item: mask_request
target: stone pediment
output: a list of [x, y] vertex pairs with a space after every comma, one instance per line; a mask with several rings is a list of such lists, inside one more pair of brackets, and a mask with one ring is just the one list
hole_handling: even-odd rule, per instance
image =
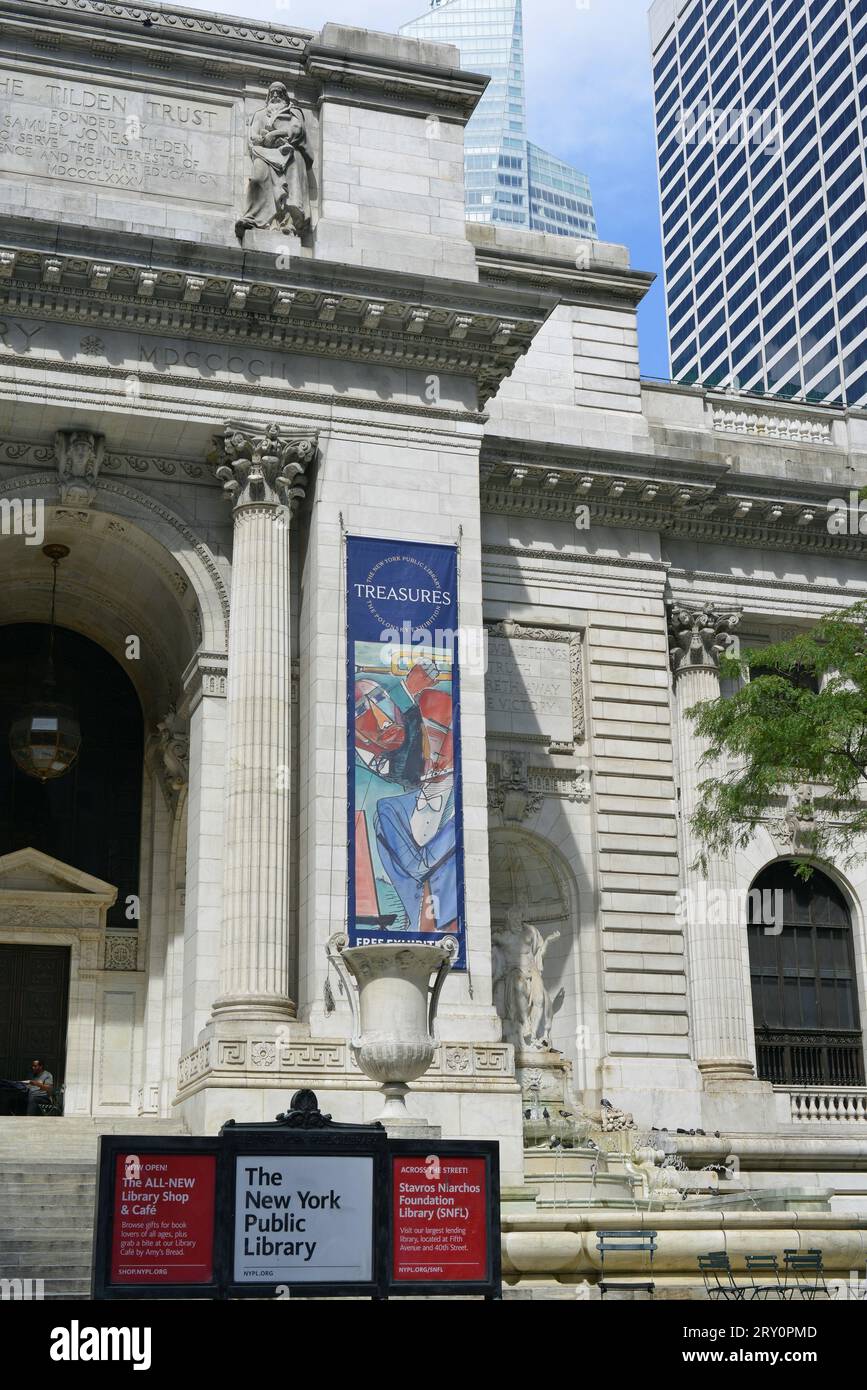
[[104, 926], [106, 913], [117, 897], [116, 887], [33, 848], [25, 848], [0, 857], [0, 925], [45, 925], [98, 928]]

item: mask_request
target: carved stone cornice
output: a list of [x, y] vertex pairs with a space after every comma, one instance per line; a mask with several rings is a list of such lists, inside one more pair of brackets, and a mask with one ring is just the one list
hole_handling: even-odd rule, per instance
[[[147, 333], [147, 344], [158, 338], [191, 342], [187, 355], [195, 357], [194, 342], [258, 350], [284, 358], [288, 354], [308, 354], [469, 377], [477, 383], [480, 407], [492, 396], [529, 346], [554, 305], [556, 296], [512, 286], [490, 286], [310, 260], [293, 262], [290, 269], [277, 269], [274, 256], [232, 248], [209, 248], [122, 232], [113, 237], [114, 260], [105, 257], [99, 236], [90, 229], [28, 227], [25, 241], [19, 221], [0, 215], [0, 243], [12, 257], [10, 273], [0, 279], [0, 309], [5, 314], [76, 324], [90, 331], [82, 337], [82, 352], [97, 359], [104, 354], [98, 330]], [[152, 276], [153, 294], [143, 300], [137, 289], [143, 268]], [[194, 263], [201, 286], [190, 299], [188, 264]], [[238, 284], [245, 289], [243, 309], [238, 304]], [[158, 345], [152, 366], [161, 370]], [[151, 362], [141, 372], [150, 375]], [[422, 401], [423, 409], [438, 412]]]
[[592, 525], [647, 530], [678, 538], [791, 551], [805, 551], [861, 558], [867, 557], [867, 536], [831, 534], [828, 529], [829, 503], [846, 491], [840, 484], [813, 484], [781, 477], [758, 477], [735, 473], [725, 463], [700, 460], [692, 462], [638, 453], [631, 455], [612, 450], [610, 459], [600, 458], [600, 450], [571, 449], [547, 444], [536, 450], [523, 441], [509, 442], [488, 437], [483, 444], [481, 463], [481, 502], [483, 511], [573, 522], [579, 507], [588, 507]]
[[204, 696], [226, 699], [228, 660], [227, 653], [198, 651], [184, 671], [182, 677], [182, 683], [185, 695], [185, 706], [191, 715]]
[[39, 50], [76, 50], [115, 67], [133, 62], [160, 70], [201, 68], [206, 77], [233, 75], [240, 80], [247, 78], [266, 85], [272, 74], [301, 73], [306, 48], [315, 31], [289, 28], [260, 21], [254, 23], [200, 10], [149, 3], [106, 3], [102, 0], [0, 0], [0, 26], [21, 48], [28, 44]]
[[727, 652], [732, 642], [734, 630], [740, 622], [740, 613], [730, 610], [722, 611], [708, 605], [694, 607], [675, 603], [669, 613], [669, 631], [672, 642], [670, 653], [672, 667], [675, 677], [699, 670], [718, 671], [720, 657]]
[[317, 434], [285, 436], [277, 424], [271, 424], [258, 434], [246, 427], [228, 424], [223, 435], [215, 439], [216, 477], [222, 481], [224, 492], [232, 502], [235, 513], [249, 507], [283, 508], [294, 514], [304, 497], [305, 469], [315, 458], [318, 438]]
[[324, 100], [350, 102], [354, 105], [381, 104], [384, 97], [390, 105], [399, 104], [425, 112], [433, 110], [465, 123], [473, 113], [491, 79], [481, 74], [419, 63], [407, 58], [391, 59], [380, 54], [349, 51], [339, 45], [340, 25], [329, 25], [321, 37], [336, 40], [331, 44], [323, 44], [316, 39], [306, 48], [305, 73], [320, 84]]

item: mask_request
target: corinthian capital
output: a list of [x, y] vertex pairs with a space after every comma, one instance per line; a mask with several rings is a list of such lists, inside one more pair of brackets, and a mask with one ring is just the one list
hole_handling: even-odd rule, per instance
[[733, 641], [733, 631], [740, 621], [739, 613], [731, 611], [722, 612], [709, 607], [686, 607], [674, 605], [670, 611], [669, 630], [671, 641], [670, 652], [672, 668], [676, 676], [691, 670], [718, 670], [720, 656], [730, 648]]
[[294, 513], [304, 496], [305, 469], [315, 456], [317, 445], [317, 435], [284, 435], [277, 424], [269, 425], [262, 434], [230, 423], [222, 436], [217, 438], [217, 461], [216, 475], [223, 483], [224, 493], [232, 500], [235, 510], [248, 506], [288, 507]]

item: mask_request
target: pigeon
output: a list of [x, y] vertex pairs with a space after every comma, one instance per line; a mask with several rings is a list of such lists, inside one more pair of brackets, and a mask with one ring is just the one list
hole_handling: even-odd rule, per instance
[[609, 1100], [602, 1098], [601, 1103], [601, 1108], [608, 1110], [612, 1110], [615, 1108]]
[[549, 1111], [545, 1108], [543, 1108], [543, 1117], [546, 1121], [550, 1119], [550, 1115]]

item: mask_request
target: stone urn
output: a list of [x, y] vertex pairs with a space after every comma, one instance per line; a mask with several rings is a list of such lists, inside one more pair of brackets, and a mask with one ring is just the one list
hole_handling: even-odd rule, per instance
[[364, 1075], [379, 1083], [386, 1102], [378, 1120], [390, 1126], [416, 1123], [405, 1108], [408, 1083], [421, 1077], [431, 1065], [436, 1045], [433, 1029], [441, 990], [459, 950], [454, 938], [446, 937], [434, 944], [388, 943], [349, 947], [345, 935], [337, 933], [328, 941], [327, 954], [345, 988], [352, 1012], [353, 1030], [351, 1049]]

